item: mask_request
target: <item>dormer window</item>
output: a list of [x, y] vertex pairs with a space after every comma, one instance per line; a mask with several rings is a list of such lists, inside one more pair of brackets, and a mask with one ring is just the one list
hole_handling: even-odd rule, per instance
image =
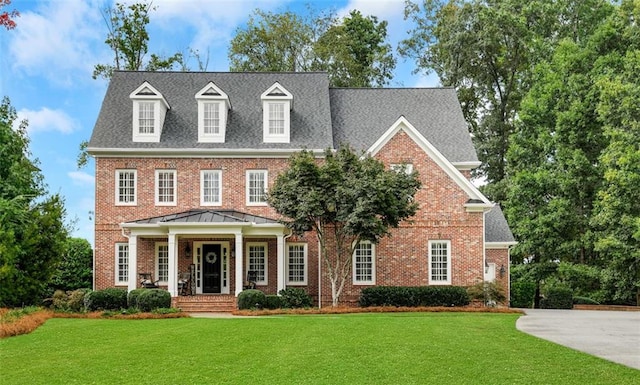
[[293, 106], [293, 95], [277, 82], [276, 82], [261, 95], [263, 106], [263, 142], [268, 143], [290, 143], [290, 112]]
[[221, 143], [225, 143], [226, 125], [228, 112], [231, 107], [228, 96], [218, 87], [212, 82], [210, 82], [195, 95], [198, 105], [198, 142]]
[[132, 130], [132, 140], [135, 142], [159, 142], [163, 125], [167, 110], [170, 108], [167, 102], [159, 91], [145, 81], [144, 83], [130, 94], [130, 98], [133, 103]]

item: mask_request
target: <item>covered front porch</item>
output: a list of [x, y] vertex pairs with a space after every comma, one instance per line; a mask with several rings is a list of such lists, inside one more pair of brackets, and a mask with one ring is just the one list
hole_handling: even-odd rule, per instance
[[[183, 212], [138, 220], [119, 224], [124, 234], [128, 238], [129, 254], [129, 277], [138, 277], [140, 273], [151, 273], [160, 287], [166, 288], [174, 299], [174, 303], [225, 302], [227, 307], [243, 289], [247, 281], [247, 273], [251, 271], [259, 289], [275, 294], [285, 288], [285, 241], [290, 234], [288, 229], [277, 220], [232, 210], [191, 210]], [[140, 287], [139, 279], [129, 279], [128, 291]], [[188, 290], [183, 290], [185, 276], [189, 279]], [[202, 297], [197, 300], [182, 298], [186, 295]]]

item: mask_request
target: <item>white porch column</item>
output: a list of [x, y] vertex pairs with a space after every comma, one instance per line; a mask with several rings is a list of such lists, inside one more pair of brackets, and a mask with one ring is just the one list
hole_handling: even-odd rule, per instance
[[286, 272], [285, 266], [284, 235], [277, 235], [277, 294], [281, 290], [285, 289], [285, 276]]
[[243, 263], [244, 259], [243, 252], [243, 236], [241, 232], [235, 233], [235, 294], [237, 297], [243, 289], [244, 281], [244, 272]]
[[177, 272], [178, 268], [178, 260], [177, 256], [178, 250], [177, 251], [178, 245], [177, 238], [176, 234], [170, 232], [168, 235], [168, 290], [171, 296], [173, 297], [177, 296], [178, 276]]
[[129, 273], [128, 287], [128, 291], [131, 291], [137, 288], [138, 279], [137, 264], [137, 235], [130, 235], [128, 241]]

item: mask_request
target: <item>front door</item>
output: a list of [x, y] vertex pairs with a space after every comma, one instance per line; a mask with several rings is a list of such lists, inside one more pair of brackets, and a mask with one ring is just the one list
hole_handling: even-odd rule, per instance
[[203, 282], [202, 289], [203, 293], [221, 293], [221, 278], [222, 248], [220, 244], [203, 244], [203, 264], [202, 268], [203, 274]]

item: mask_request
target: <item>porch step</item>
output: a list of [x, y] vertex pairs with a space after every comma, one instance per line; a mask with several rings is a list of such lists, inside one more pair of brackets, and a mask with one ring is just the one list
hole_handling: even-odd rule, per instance
[[172, 306], [179, 308], [185, 312], [230, 312], [236, 309], [236, 297], [232, 295], [198, 295], [194, 296], [182, 296], [174, 298]]

